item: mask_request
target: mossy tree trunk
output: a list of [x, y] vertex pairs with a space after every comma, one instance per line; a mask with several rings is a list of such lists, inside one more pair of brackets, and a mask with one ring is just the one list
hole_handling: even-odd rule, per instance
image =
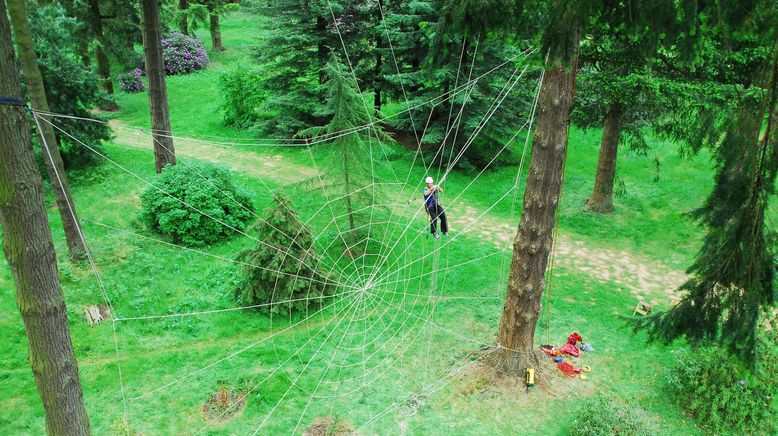
[[220, 19], [219, 15], [213, 6], [209, 5], [207, 6], [209, 13], [209, 26], [212, 43], [212, 50], [219, 52], [225, 50], [222, 39], [222, 35], [220, 29]]
[[541, 306], [541, 298], [545, 288], [545, 274], [551, 245], [565, 162], [570, 113], [573, 105], [574, 82], [580, 33], [576, 27], [568, 30], [567, 41], [554, 45], [550, 50], [545, 74], [539, 94], [537, 125], [534, 134], [530, 167], [528, 173], [520, 223], [513, 244], [513, 255], [510, 267], [507, 293], [499, 328], [498, 340], [501, 348], [497, 363], [500, 369], [509, 374], [523, 375], [527, 367], [537, 367], [537, 353], [534, 347], [534, 336]]
[[188, 35], [189, 31], [188, 23], [188, 19], [187, 14], [182, 12], [189, 10], [189, 0], [179, 0], [178, 4], [179, 14], [177, 21], [177, 25], [179, 32], [183, 34]]
[[166, 165], [175, 165], [176, 159], [170, 122], [166, 85], [163, 53], [161, 45], [161, 38], [159, 5], [157, 0], [141, 0], [142, 31], [146, 71], [148, 80], [148, 91], [153, 133], [152, 133], [156, 172], [160, 173]]
[[604, 123], [594, 187], [591, 196], [587, 201], [585, 209], [591, 211], [601, 213], [610, 213], [613, 209], [613, 202], [612, 198], [616, 169], [619, 140], [622, 126], [621, 109], [616, 105], [607, 105]]
[[378, 0], [376, 11], [376, 19], [377, 23], [375, 31], [376, 32], [375, 47], [375, 62], [373, 75], [374, 97], [374, 101], [373, 103], [376, 116], [379, 116], [381, 110], [382, 74], [383, 54], [384, 44], [383, 39], [381, 36], [381, 28], [383, 21], [383, 15], [382, 11], [383, 7], [383, 0]]
[[[41, 121], [42, 153], [48, 177], [52, 185], [57, 207], [60, 214], [71, 259], [79, 259], [85, 252], [84, 246], [78, 230], [78, 224], [76, 212], [60, 152], [58, 142], [53, 127], [45, 121]], [[41, 74], [37, 62], [37, 55], [35, 51], [24, 0], [7, 0], [10, 18], [13, 26], [20, 61], [32, 107], [42, 111], [50, 111]], [[43, 146], [43, 140], [48, 146], [48, 151]]]
[[[88, 435], [90, 431], [88, 418], [83, 402], [83, 396], [68, 327], [65, 303], [59, 281], [55, 252], [44, 201], [42, 181], [35, 161], [25, 107], [0, 104], [0, 221], [3, 233], [3, 249], [16, 285], [16, 301], [24, 324], [29, 346], [29, 359], [36, 385], [44, 407], [47, 432], [52, 435]], [[22, 97], [5, 2], [0, 2], [0, 95], [17, 98]]]
[[[111, 74], [110, 60], [105, 50], [106, 41], [104, 35], [102, 23], [104, 17], [100, 11], [98, 0], [89, 0], [90, 12], [90, 25], [94, 36], [98, 43], [95, 49], [95, 54], [97, 65], [97, 70], [100, 81], [100, 86], [110, 96], [114, 96], [114, 89]], [[114, 111], [118, 110], [118, 106], [113, 100], [105, 105], [104, 110]]]

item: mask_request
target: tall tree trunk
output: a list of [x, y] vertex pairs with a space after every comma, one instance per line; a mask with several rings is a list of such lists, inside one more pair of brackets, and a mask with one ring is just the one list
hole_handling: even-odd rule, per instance
[[613, 204], [612, 197], [616, 168], [618, 147], [622, 123], [621, 117], [622, 113], [621, 109], [616, 105], [607, 105], [601, 142], [594, 188], [591, 196], [586, 203], [585, 209], [591, 211], [601, 213], [607, 213], [613, 211]]
[[329, 48], [326, 43], [326, 28], [327, 20], [322, 16], [316, 16], [315, 34], [319, 39], [317, 46], [317, 55], [319, 71], [319, 83], [322, 84], [326, 82], [326, 76], [324, 72], [324, 67], [328, 61], [329, 53]]
[[88, 46], [89, 42], [88, 38], [84, 37], [79, 37], [78, 42], [78, 50], [82, 65], [88, 69], [91, 65], [91, 61]]
[[159, 5], [157, 0], [141, 0], [142, 35], [143, 39], [146, 70], [149, 87], [148, 93], [149, 97], [153, 131], [152, 135], [155, 158], [156, 172], [160, 173], [166, 165], [176, 165], [175, 153], [171, 131], [165, 76], [164, 62], [161, 41]]
[[[103, 31], [102, 24], [103, 17], [100, 11], [98, 0], [89, 0], [90, 10], [90, 23], [93, 34], [98, 43], [95, 50], [95, 54], [97, 63], [97, 71], [100, 78], [100, 87], [110, 96], [114, 96], [114, 90], [111, 73], [110, 61], [106, 53], [104, 48], [106, 44]], [[104, 110], [114, 111], [118, 110], [118, 106], [113, 100], [105, 105]]]
[[345, 199], [346, 201], [347, 213], [349, 222], [350, 236], [352, 237], [354, 236], [355, 224], [353, 211], [352, 198], [351, 200], [352, 191], [350, 185], [350, 178], [348, 157], [349, 153], [347, 141], [343, 141], [344, 152], [343, 154], [345, 194], [346, 193]]
[[179, 13], [177, 22], [177, 26], [180, 33], [187, 35], [189, 34], [188, 19], [187, 14], [183, 12], [189, 9], [189, 0], [179, 0], [178, 5]]
[[[3, 233], [3, 249], [15, 282], [17, 305], [21, 314], [28, 340], [30, 363], [36, 385], [44, 407], [47, 432], [52, 435], [88, 435], [90, 431], [88, 416], [84, 405], [77, 365], [70, 337], [64, 299], [58, 276], [56, 257], [44, 202], [42, 181], [34, 157], [25, 106], [0, 104], [0, 221]], [[22, 98], [5, 1], [0, 1], [0, 96]]]
[[507, 373], [523, 375], [526, 368], [537, 365], [537, 353], [533, 346], [535, 329], [539, 315], [542, 295], [545, 288], [545, 275], [553, 234], [566, 154], [569, 119], [573, 104], [575, 72], [579, 42], [579, 32], [576, 27], [566, 31], [568, 40], [552, 46], [539, 96], [537, 124], [533, 138], [531, 164], [528, 173], [520, 223], [513, 244], [513, 256], [510, 267], [507, 293], [499, 328], [498, 342], [502, 348], [499, 357], [499, 367]]
[[379, 116], [381, 108], [382, 68], [382, 58], [384, 46], [382, 37], [381, 36], [381, 27], [383, 19], [383, 15], [382, 11], [383, 5], [383, 0], [378, 0], [378, 7], [376, 10], [376, 18], [377, 22], [376, 29], [375, 62], [373, 78], [374, 92], [374, 109], [376, 116]]
[[212, 41], [212, 51], [224, 51], [225, 47], [223, 45], [221, 31], [220, 32], [219, 15], [215, 11], [213, 7], [209, 5], [208, 7], [209, 15], [209, 23], [210, 33]]
[[[48, 176], [51, 183], [62, 222], [71, 259], [78, 259], [84, 254], [85, 250], [79, 234], [77, 216], [59, 148], [58, 142], [53, 129], [45, 120], [40, 123], [42, 140], [48, 145], [48, 152], [44, 149], [42, 153]], [[22, 69], [33, 108], [43, 111], [49, 111], [43, 80], [37, 64], [37, 58], [30, 29], [24, 0], [8, 0], [7, 3], [16, 38]]]

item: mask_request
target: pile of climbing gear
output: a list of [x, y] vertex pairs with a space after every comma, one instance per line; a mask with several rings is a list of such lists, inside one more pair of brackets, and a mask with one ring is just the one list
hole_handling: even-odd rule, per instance
[[[553, 360], [557, 364], [557, 368], [566, 376], [571, 378], [578, 376], [584, 380], [588, 379], [586, 373], [591, 372], [591, 367], [585, 364], [580, 368], [573, 364], [576, 360], [572, 359], [570, 363], [564, 359], [567, 358], [576, 358], [580, 357], [582, 352], [593, 352], [594, 348], [590, 344], [583, 342], [580, 333], [574, 332], [569, 335], [565, 344], [558, 348], [549, 344], [542, 345], [541, 350]], [[580, 348], [577, 346], [580, 342]]]

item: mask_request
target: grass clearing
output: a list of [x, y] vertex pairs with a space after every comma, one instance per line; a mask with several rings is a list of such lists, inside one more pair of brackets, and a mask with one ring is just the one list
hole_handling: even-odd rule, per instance
[[[593, 367], [589, 380], [565, 379], [557, 370], [549, 373], [551, 389], [527, 391], [520, 385], [495, 386], [478, 368], [460, 371], [436, 392], [428, 392], [444, 375], [473, 361], [469, 353], [495, 341], [510, 254], [500, 254], [495, 244], [508, 243], [519, 212], [511, 213], [513, 196], [494, 204], [513, 183], [517, 168], [507, 166], [485, 174], [465, 190], [476, 174], [456, 172], [449, 176], [444, 198], [455, 238], [436, 256], [424, 257], [440, 246], [421, 234], [426, 227], [423, 215], [411, 222], [419, 192], [388, 190], [395, 208], [375, 213], [375, 222], [386, 220], [381, 246], [406, 269], [382, 265], [373, 294], [350, 294], [326, 303], [321, 313], [271, 317], [251, 310], [228, 311], [206, 315], [117, 322], [120, 361], [127, 395], [131, 430], [143, 434], [176, 434], [180, 433], [235, 434], [251, 433], [270, 415], [262, 430], [269, 434], [300, 433], [319, 417], [336, 416], [366, 434], [565, 434], [582, 399], [599, 392], [634, 399], [656, 420], [663, 434], [697, 434], [694, 424], [667, 400], [662, 386], [663, 370], [673, 362], [672, 348], [645, 344], [643, 335], [632, 335], [619, 317], [633, 312], [636, 289], [651, 288], [659, 306], [670, 303], [665, 277], [685, 268], [698, 246], [701, 230], [681, 215], [701, 203], [711, 185], [712, 169], [707, 154], [681, 161], [673, 144], [654, 139], [650, 158], [622, 151], [618, 171], [627, 192], [616, 200], [616, 212], [604, 217], [580, 210], [593, 182], [600, 131], [572, 130], [560, 224], [564, 243], [560, 249], [550, 308], [545, 306], [536, 341], [545, 344], [548, 315], [550, 341], [559, 344], [574, 330], [596, 349], [579, 360]], [[232, 309], [231, 291], [236, 281], [234, 264], [136, 236], [153, 236], [138, 219], [143, 182], [106, 163], [93, 173], [73, 176], [73, 190], [85, 231], [115, 310], [122, 317]], [[333, 269], [353, 272], [347, 284], [363, 284], [376, 256], [363, 267], [343, 257], [330, 212], [317, 212], [327, 200], [309, 188], [317, 172], [306, 150], [207, 145], [179, 140], [176, 145], [180, 158], [218, 161], [232, 168], [254, 195], [253, 201], [261, 217], [274, 189], [287, 191], [304, 220], [309, 220]], [[50, 211], [73, 340], [94, 434], [106, 434], [124, 415], [110, 324], [88, 327], [82, 317], [84, 306], [103, 303], [88, 264], [69, 264], [57, 210]], [[248, 13], [233, 13], [222, 21], [226, 52], [210, 56], [214, 63], [202, 73], [168, 78], [173, 131], [194, 138], [252, 138], [257, 134], [223, 127], [219, 113], [219, 76], [250, 60], [250, 51], [268, 23]], [[3, 261], [0, 271], [0, 346], [0, 426], [10, 434], [39, 434], [44, 427], [42, 409], [27, 361], [26, 339], [16, 305], [10, 271]], [[108, 156], [142, 178], [154, 179], [151, 147], [118, 131], [116, 140], [105, 147]], [[245, 405], [232, 417], [209, 425], [201, 409], [223, 382], [245, 394]], [[113, 124], [148, 128], [148, 99], [144, 94], [121, 95]], [[411, 166], [408, 152], [397, 148], [394, 160], [379, 162], [375, 175], [381, 181], [420, 180], [427, 172]], [[237, 236], [198, 251], [229, 258], [256, 242]], [[622, 252], [647, 271], [641, 276], [620, 262]], [[460, 233], [463, 226], [494, 205], [472, 232]], [[480, 260], [443, 271], [446, 267], [484, 257]], [[318, 161], [327, 150], [316, 150], [313, 157]], [[406, 225], [412, 230], [407, 238], [400, 238]], [[461, 203], [446, 203], [461, 193]], [[656, 176], [655, 156], [660, 162], [658, 182]], [[516, 192], [519, 208], [524, 188]], [[435, 285], [437, 298], [427, 298]]]

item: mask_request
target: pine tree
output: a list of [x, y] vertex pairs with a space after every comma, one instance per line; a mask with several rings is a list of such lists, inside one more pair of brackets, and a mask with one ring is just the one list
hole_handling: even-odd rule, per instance
[[234, 291], [235, 300], [242, 306], [263, 305], [262, 309], [276, 313], [288, 313], [307, 310], [312, 306], [321, 306], [324, 297], [332, 295], [332, 284], [325, 279], [326, 275], [320, 271], [320, 259], [314, 247], [311, 230], [301, 221], [290, 200], [283, 195], [279, 194], [274, 197], [272, 205], [268, 210], [266, 219], [260, 222], [257, 229], [257, 237], [261, 242], [255, 248], [246, 250], [239, 254], [238, 259], [243, 265], [240, 272], [241, 278]]
[[[25, 104], [0, 103], [0, 137], [2, 141], [0, 148], [0, 223], [3, 233], [3, 251], [11, 271], [16, 288], [16, 302], [24, 324], [29, 346], [29, 361], [45, 414], [47, 433], [54, 435], [89, 435], [89, 420], [84, 404], [78, 369], [69, 332], [66, 306], [58, 275], [56, 257], [44, 199], [42, 181], [34, 158]], [[22, 95], [5, 0], [0, 2], [0, 94], [6, 98], [21, 99]]]
[[[389, 140], [377, 125], [372, 128], [337, 137], [331, 144], [327, 144], [327, 156], [323, 164], [324, 169], [323, 188], [329, 198], [343, 198], [338, 203], [342, 205], [343, 214], [347, 219], [345, 235], [345, 242], [351, 244], [359, 241], [366, 228], [361, 223], [368, 209], [376, 207], [379, 190], [373, 183], [370, 161], [381, 156], [382, 141]], [[376, 122], [362, 96], [358, 91], [354, 79], [346, 66], [333, 57], [324, 69], [326, 80], [324, 87], [326, 91], [326, 105], [323, 114], [330, 116], [330, 121], [325, 127], [316, 127], [300, 131], [299, 136], [324, 138], [328, 135]], [[348, 249], [354, 248], [350, 245]]]
[[[369, 84], [371, 60], [367, 38], [369, 34], [364, 29], [367, 25], [364, 18], [369, 12], [365, 1], [351, 0], [332, 1], [308, 0], [301, 2], [294, 0], [278, 0], [261, 9], [277, 23], [270, 37], [266, 38], [254, 54], [257, 61], [264, 66], [261, 82], [264, 101], [254, 110], [263, 116], [256, 128], [270, 133], [288, 136], [308, 127], [325, 125], [329, 118], [321, 114], [326, 92], [322, 86], [325, 79], [324, 68], [332, 52], [343, 54], [343, 44], [348, 52], [350, 62], [359, 78]], [[336, 28], [333, 22], [333, 13], [338, 24]]]
[[[773, 2], [758, 2], [750, 14], [743, 14], [742, 9], [716, 9], [709, 12], [712, 16], [734, 18], [727, 13], [736, 12], [735, 20], [719, 22], [726, 34], [758, 40], [763, 57], [762, 66], [751, 70], [732, 110], [726, 112], [726, 119], [723, 125], [723, 138], [715, 143], [716, 172], [713, 189], [705, 203], [691, 214], [707, 231], [700, 251], [688, 272], [692, 277], [679, 288], [684, 294], [680, 303], [669, 310], [633, 321], [637, 329], [647, 329], [651, 339], [668, 343], [682, 335], [695, 346], [719, 342], [743, 360], [752, 363], [757, 359], [756, 352], [760, 318], [767, 309], [776, 303], [775, 276], [775, 245], [771, 243], [765, 215], [770, 199], [775, 193], [776, 174], [778, 170], [778, 41], [778, 6]], [[716, 138], [715, 130], [707, 135]]]
[[[41, 150], [49, 179], [52, 185], [63, 226], [71, 259], [78, 259], [86, 252], [78, 228], [78, 221], [75, 204], [72, 197], [60, 152], [59, 144], [55, 135], [53, 126], [49, 124], [48, 119], [40, 120], [40, 134], [42, 139], [49, 146]], [[50, 111], [34, 45], [24, 0], [8, 0], [9, 15], [13, 25], [20, 59], [27, 89], [33, 108], [43, 111]]]
[[[536, 70], [513, 82], [521, 75], [513, 72], [522, 58], [517, 44], [504, 44], [502, 40], [476, 34], [468, 34], [441, 19], [437, 11], [444, 6], [443, 2], [402, 2], [398, 7], [398, 13], [389, 15], [386, 22], [394, 29], [387, 32], [387, 38], [391, 39], [400, 68], [399, 75], [394, 62], [384, 67], [387, 94], [397, 101], [404, 102], [408, 96], [410, 106], [415, 106], [441, 95], [445, 96], [443, 100], [436, 100], [437, 105], [424, 105], [408, 114], [391, 119], [391, 125], [416, 141], [420, 141], [427, 160], [434, 159], [441, 168], [450, 164], [464, 148], [464, 156], [457, 162], [460, 168], [483, 168], [495, 158], [494, 164], [502, 164], [512, 161], [514, 157], [510, 151], [498, 154], [503, 145], [514, 134], [517, 125], [523, 124], [529, 114], [534, 87], [529, 77], [537, 78]], [[470, 78], [477, 77], [502, 64], [504, 66], [477, 81], [473, 86], [464, 87]], [[507, 90], [505, 98], [492, 114], [492, 105]], [[414, 148], [419, 144], [408, 144]]]
[[626, 34], [606, 27], [602, 29], [593, 29], [592, 35], [580, 49], [580, 69], [577, 79], [577, 101], [572, 120], [583, 127], [602, 127], [602, 136], [594, 187], [591, 195], [585, 204], [585, 210], [601, 213], [607, 213], [613, 210], [613, 193], [619, 144], [626, 144], [634, 151], [645, 155], [648, 147], [644, 134], [653, 121], [661, 117], [663, 108], [667, 108], [670, 97], [664, 93], [655, 71], [651, 67], [653, 54], [656, 50], [656, 35], [649, 32], [638, 36]]
[[[626, 5], [616, 2], [570, 2], [555, 0], [543, 2], [468, 0], [451, 4], [443, 16], [455, 27], [472, 35], [502, 27], [512, 32], [512, 37], [521, 37], [525, 32], [540, 33], [545, 60], [545, 75], [540, 89], [531, 158], [519, 227], [514, 242], [507, 292], [498, 333], [498, 343], [501, 348], [496, 365], [507, 373], [523, 375], [527, 367], [539, 367], [539, 357], [534, 346], [534, 338], [542, 295], [545, 289], [545, 275], [551, 246], [567, 148], [567, 134], [573, 102], [575, 76], [580, 40], [593, 23], [608, 23], [631, 29], [651, 28], [655, 33], [664, 33], [664, 40], [675, 40], [674, 28], [695, 29], [696, 15], [679, 13], [676, 3], [668, 0], [649, 1]], [[679, 16], [693, 25], [675, 26]]]
[[[226, 50], [223, 43], [220, 25], [220, 17], [231, 10], [237, 8], [237, 2], [234, 0], [192, 0], [191, 3], [203, 5], [207, 11], [208, 19], [208, 25], [212, 43], [212, 50], [217, 52]], [[184, 5], [179, 1], [179, 8], [184, 10], [189, 8], [189, 4]], [[187, 20], [186, 14], [179, 14], [179, 19]], [[179, 27], [184, 26], [179, 20]]]
[[171, 129], [165, 77], [164, 59], [161, 44], [160, 10], [157, 0], [141, 0], [143, 39], [145, 62], [149, 86], [148, 92], [150, 104], [153, 146], [154, 151], [156, 172], [160, 174], [166, 165], [175, 165], [176, 159]]

